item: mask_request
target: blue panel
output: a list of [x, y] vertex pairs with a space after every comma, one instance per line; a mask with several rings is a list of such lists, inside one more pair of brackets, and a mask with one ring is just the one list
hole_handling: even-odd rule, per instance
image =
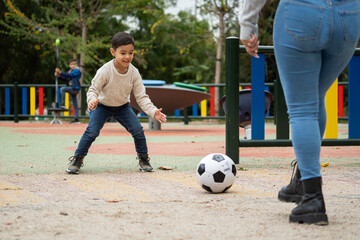
[[252, 139], [263, 140], [265, 136], [264, 129], [265, 131], [265, 95], [264, 91], [265, 75], [265, 58], [264, 54], [259, 54], [259, 58], [251, 57], [251, 131], [252, 129], [251, 136]]
[[5, 88], [5, 113], [6, 115], [10, 115], [10, 88], [6, 87], [8, 88]]
[[165, 85], [166, 82], [162, 80], [143, 80], [144, 87], [145, 86], [160, 86]]
[[27, 89], [28, 88], [24, 87], [22, 89], [22, 114], [25, 115], [27, 114]]
[[192, 104], [192, 115], [194, 116], [198, 116], [198, 104], [194, 104], [193, 106]]
[[178, 117], [179, 115], [180, 117], [180, 109], [176, 109], [178, 110], [175, 110], [174, 115]]
[[350, 61], [348, 69], [349, 69], [349, 77], [348, 82], [349, 80], [348, 91], [348, 118], [349, 128], [348, 130], [349, 134], [349, 138], [360, 138], [360, 93], [359, 95], [360, 89], [360, 56], [353, 56]]

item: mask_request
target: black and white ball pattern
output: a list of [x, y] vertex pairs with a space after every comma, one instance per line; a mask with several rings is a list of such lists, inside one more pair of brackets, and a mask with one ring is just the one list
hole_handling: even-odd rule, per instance
[[232, 159], [227, 156], [227, 155], [219, 153], [213, 153], [204, 157], [199, 163], [196, 172], [197, 179], [202, 188], [212, 193], [218, 193], [227, 191], [231, 187], [235, 180], [236, 176], [236, 167]]

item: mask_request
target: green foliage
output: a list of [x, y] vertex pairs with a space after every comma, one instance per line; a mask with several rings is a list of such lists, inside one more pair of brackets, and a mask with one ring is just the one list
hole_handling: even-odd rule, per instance
[[[109, 52], [111, 38], [116, 32], [123, 31], [129, 32], [134, 36], [136, 52], [133, 64], [137, 66], [145, 79], [163, 79], [170, 83], [176, 81], [201, 82], [211, 82], [214, 75], [213, 71], [215, 58], [214, 37], [207, 20], [196, 20], [190, 13], [180, 12], [178, 16], [165, 14], [164, 9], [175, 4], [176, 0], [158, 0], [150, 1], [142, 0], [124, 1], [101, 0], [78, 1], [62, 0], [57, 1], [43, 0], [31, 0], [31, 2], [23, 0], [3, 0], [0, 6], [1, 12], [6, 13], [0, 17], [0, 26], [1, 42], [5, 51], [0, 53], [2, 63], [0, 70], [1, 83], [18, 81], [20, 83], [53, 83], [53, 73], [56, 65], [55, 42], [56, 37], [61, 40], [60, 48], [60, 68], [64, 70], [68, 69], [68, 58], [83, 56], [84, 82], [89, 84], [97, 69], [112, 58]], [[81, 8], [78, 2], [82, 3]]]
[[[214, 45], [213, 36], [209, 29], [209, 25], [205, 20], [196, 22], [195, 18], [186, 12], [180, 12], [177, 17], [163, 14], [159, 20], [151, 25], [153, 26], [147, 31], [138, 31], [134, 32], [134, 36], [142, 37], [145, 41], [140, 42], [140, 46], [145, 48], [144, 54], [139, 56], [136, 60], [139, 64], [138, 66], [144, 77], [152, 79], [163, 79], [170, 83], [177, 81], [186, 81], [192, 83], [199, 82], [211, 82], [213, 79], [213, 75], [205, 74], [211, 66], [214, 66], [215, 52], [213, 48]], [[199, 76], [204, 76], [204, 79], [199, 79]], [[208, 66], [208, 68], [204, 70], [204, 66]]]
[[[133, 63], [140, 71], [144, 79], [160, 79], [171, 83], [175, 81], [194, 83], [210, 83], [214, 81], [219, 26], [216, 19], [221, 11], [229, 11], [224, 16], [224, 38], [239, 35], [238, 12], [238, 0], [197, 0], [196, 16], [189, 12], [182, 11], [176, 16], [165, 13], [165, 9], [176, 4], [176, 0], [76, 0], [1, 0], [0, 5], [0, 42], [2, 49], [0, 53], [0, 83], [11, 83], [15, 81], [22, 83], [54, 83], [54, 69], [56, 65], [55, 42], [56, 37], [61, 40], [60, 48], [60, 68], [65, 71], [68, 67], [68, 60], [75, 57], [82, 60], [82, 66], [84, 70], [84, 83], [89, 83], [99, 67], [112, 58], [109, 52], [111, 38], [116, 32], [123, 31], [129, 32], [134, 36], [136, 53]], [[272, 27], [276, 10], [279, 0], [269, 0], [261, 12], [259, 23], [259, 35], [261, 45], [272, 45]], [[250, 82], [250, 56], [241, 53], [240, 60], [240, 82]], [[276, 64], [273, 56], [266, 56], [266, 81], [271, 83], [276, 77]], [[222, 60], [222, 83], [225, 75], [225, 64]], [[231, 8], [225, 6], [236, 6]]]

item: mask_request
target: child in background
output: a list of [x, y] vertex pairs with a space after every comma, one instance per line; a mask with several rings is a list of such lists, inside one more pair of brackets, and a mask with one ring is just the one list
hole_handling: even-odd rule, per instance
[[130, 34], [123, 32], [118, 32], [112, 39], [112, 46], [110, 49], [113, 59], [102, 66], [97, 72], [87, 93], [87, 99], [88, 109], [92, 111], [87, 129], [84, 133], [75, 152], [74, 156], [69, 158], [70, 163], [66, 171], [69, 173], [78, 173], [83, 164], [83, 159], [86, 156], [91, 145], [99, 134], [105, 123], [111, 117], [115, 118], [133, 137], [139, 162], [139, 169], [144, 172], [151, 172], [153, 169], [149, 161], [147, 145], [143, 128], [129, 104], [130, 98], [130, 94], [132, 90], [138, 104], [147, 115], [162, 123], [166, 122], [166, 115], [161, 112], [163, 110], [154, 106], [146, 92], [139, 71], [131, 64], [134, 54], [134, 39]]
[[[61, 80], [66, 81], [66, 86], [61, 88], [60, 91], [61, 97], [60, 104], [60, 108], [67, 110], [65, 106], [65, 93], [67, 92], [69, 93], [73, 103], [75, 114], [75, 119], [71, 122], [69, 123], [74, 124], [79, 124], [79, 112], [77, 99], [77, 95], [79, 92], [81, 87], [80, 83], [81, 73], [78, 67], [77, 60], [75, 59], [71, 59], [69, 60], [69, 64], [70, 70], [67, 72], [63, 72], [58, 68], [55, 69], [55, 76], [57, 77]], [[70, 84], [71, 82], [71, 86], [69, 86]]]

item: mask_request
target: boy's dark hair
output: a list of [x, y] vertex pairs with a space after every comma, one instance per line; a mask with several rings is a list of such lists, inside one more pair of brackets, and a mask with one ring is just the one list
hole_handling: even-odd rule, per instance
[[73, 62], [76, 62], [77, 64], [77, 59], [73, 58], [69, 60], [69, 64]]
[[119, 46], [122, 46], [130, 44], [134, 45], [134, 41], [133, 37], [129, 34], [125, 32], [117, 32], [113, 37], [111, 43], [112, 43], [112, 47], [115, 51]]

